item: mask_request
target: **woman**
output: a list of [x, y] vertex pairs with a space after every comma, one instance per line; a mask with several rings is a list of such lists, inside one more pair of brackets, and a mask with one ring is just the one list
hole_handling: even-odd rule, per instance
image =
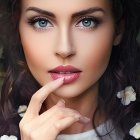
[[[58, 1], [54, 0], [41, 1], [35, 0], [6, 0], [1, 3], [1, 12], [3, 13], [0, 24], [3, 29], [0, 29], [6, 34], [5, 39], [7, 42], [4, 49], [5, 54], [7, 73], [2, 89], [1, 98], [1, 110], [0, 131], [1, 139], [5, 139], [9, 136], [23, 140], [34, 140], [39, 139], [43, 140], [47, 139], [52, 140], [65, 140], [100, 139], [107, 140], [111, 139], [122, 140], [138, 139], [140, 136], [139, 132], [140, 114], [139, 105], [140, 107], [139, 66], [139, 48], [136, 39], [140, 25], [139, 24], [139, 13], [140, 3], [136, 0], [131, 1], [129, 0], [73, 0], [69, 1], [63, 0]], [[21, 105], [28, 105], [27, 109], [22, 119], [20, 117], [23, 112], [17, 111]]]

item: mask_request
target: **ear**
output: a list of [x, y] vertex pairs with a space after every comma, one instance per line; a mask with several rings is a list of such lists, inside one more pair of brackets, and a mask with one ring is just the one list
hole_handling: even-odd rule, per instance
[[116, 30], [113, 44], [114, 46], [118, 46], [120, 43], [122, 39], [124, 31], [124, 22], [122, 20], [117, 28], [116, 26]]

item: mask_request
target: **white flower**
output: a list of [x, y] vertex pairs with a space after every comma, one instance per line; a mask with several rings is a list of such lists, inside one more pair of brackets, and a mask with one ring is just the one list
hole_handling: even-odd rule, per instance
[[131, 101], [135, 101], [136, 99], [136, 94], [133, 88], [131, 87], [133, 86], [129, 86], [124, 89], [126, 90], [123, 90], [117, 93], [117, 97], [120, 98], [121, 98], [121, 102], [123, 105], [127, 105], [130, 104]]
[[132, 128], [130, 129], [129, 134], [137, 139], [139, 139], [140, 137], [140, 121], [139, 123], [135, 123], [137, 124]]
[[19, 117], [23, 117], [27, 109], [27, 106], [25, 105], [20, 105], [18, 109], [18, 114], [21, 116]]
[[11, 136], [4, 135], [0, 137], [0, 140], [17, 140], [19, 139], [15, 136], [11, 135]]

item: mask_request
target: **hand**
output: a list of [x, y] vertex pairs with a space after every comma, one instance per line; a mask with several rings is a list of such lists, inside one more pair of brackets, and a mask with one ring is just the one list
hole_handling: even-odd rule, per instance
[[39, 114], [42, 104], [49, 94], [50, 94], [61, 86], [62, 86], [63, 82], [64, 79], [62, 78], [57, 80], [56, 80], [49, 83], [38, 90], [32, 97], [26, 112], [23, 117], [19, 124], [20, 131], [21, 135], [21, 140], [47, 140], [45, 139], [51, 140], [55, 140], [58, 134], [63, 130], [69, 127], [74, 123], [78, 121], [82, 123], [86, 123], [90, 120], [89, 119], [81, 115], [78, 111], [68, 108], [65, 107], [65, 102], [62, 100], [58, 101], [58, 103], [54, 106], [48, 110], [41, 114]]

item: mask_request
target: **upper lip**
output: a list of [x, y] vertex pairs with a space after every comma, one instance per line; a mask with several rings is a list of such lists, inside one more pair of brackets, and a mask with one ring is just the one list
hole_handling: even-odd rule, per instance
[[73, 67], [75, 66], [68, 65], [64, 66], [60, 65], [62, 66], [57, 66], [57, 67], [49, 71], [50, 72], [54, 73], [58, 73], [63, 72], [64, 73], [68, 72], [72, 73], [81, 72], [81, 70], [77, 68]]

